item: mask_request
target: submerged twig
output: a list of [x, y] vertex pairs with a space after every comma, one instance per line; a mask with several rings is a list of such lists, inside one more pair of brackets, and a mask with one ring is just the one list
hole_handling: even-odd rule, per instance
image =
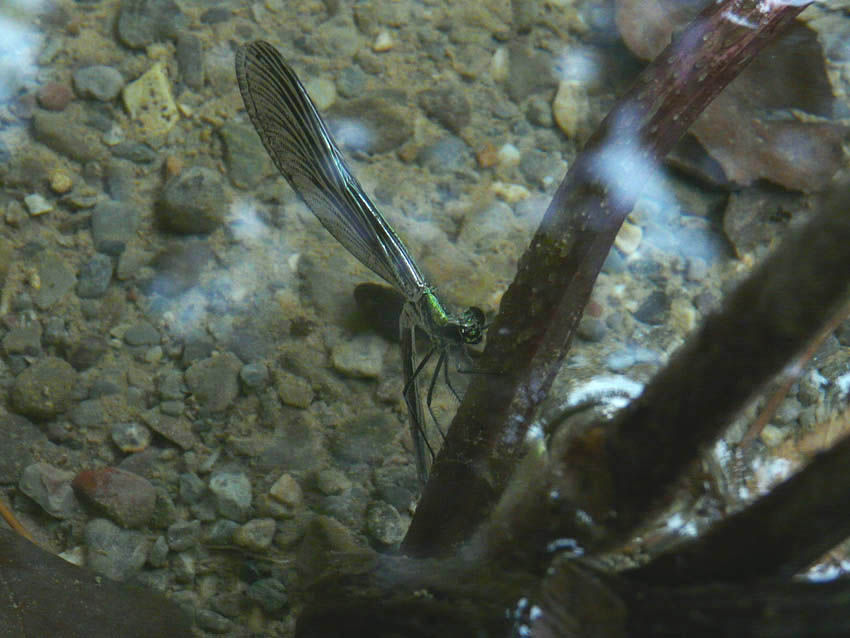
[[490, 329], [481, 367], [499, 374], [480, 375], [472, 381], [436, 462], [402, 549], [417, 556], [447, 553], [481, 524], [499, 496], [524, 449], [525, 433], [564, 359], [598, 273], [619, 228], [659, 159], [666, 154], [710, 101], [769, 43], [791, 23], [804, 6], [748, 0], [727, 0], [711, 5], [644, 70], [627, 94], [618, 103], [596, 131], [561, 183], [527, 252], [520, 260], [517, 277], [503, 296], [499, 314]]

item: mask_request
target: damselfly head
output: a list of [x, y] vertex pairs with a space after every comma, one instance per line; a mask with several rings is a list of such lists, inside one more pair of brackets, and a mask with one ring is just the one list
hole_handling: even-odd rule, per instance
[[484, 313], [480, 308], [472, 306], [463, 312], [460, 330], [462, 341], [466, 344], [479, 344], [483, 339], [485, 319]]

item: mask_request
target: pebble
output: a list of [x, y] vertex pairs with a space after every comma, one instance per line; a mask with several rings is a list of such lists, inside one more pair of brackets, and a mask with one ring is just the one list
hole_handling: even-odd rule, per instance
[[220, 519], [214, 522], [204, 536], [204, 540], [207, 544], [221, 546], [231, 545], [233, 535], [240, 525], [232, 520]]
[[37, 261], [39, 285], [33, 294], [33, 301], [39, 309], [45, 310], [52, 306], [59, 301], [72, 290], [76, 282], [76, 277], [63, 258], [58, 254], [51, 252], [45, 252], [40, 255]]
[[583, 317], [580, 322], [577, 331], [578, 336], [586, 341], [593, 342], [598, 342], [603, 340], [607, 331], [605, 323], [598, 318], [588, 317]]
[[384, 52], [393, 48], [395, 44], [392, 37], [388, 31], [382, 31], [377, 35], [371, 49], [376, 52]]
[[88, 559], [87, 564], [89, 568], [102, 575], [117, 581], [126, 581], [140, 570], [147, 559], [150, 543], [145, 534], [135, 531], [124, 530], [107, 519], [96, 518], [88, 522], [84, 531]]
[[111, 437], [116, 446], [123, 452], [128, 453], [135, 453], [143, 451], [149, 447], [151, 440], [151, 433], [149, 429], [140, 423], [134, 422], [119, 422], [112, 425]]
[[209, 487], [215, 499], [217, 509], [221, 516], [237, 521], [244, 521], [250, 509], [252, 501], [252, 493], [251, 484], [246, 474], [240, 471], [217, 471], [210, 477]]
[[534, 95], [529, 101], [526, 110], [526, 116], [531, 123], [541, 127], [550, 128], [553, 124], [553, 119], [552, 108], [546, 100], [541, 95]]
[[121, 142], [112, 146], [111, 151], [112, 155], [118, 158], [125, 159], [136, 164], [142, 165], [149, 164], [156, 160], [158, 156], [157, 152], [147, 144], [139, 142], [129, 141]]
[[515, 204], [530, 197], [530, 193], [526, 187], [520, 184], [515, 184], [498, 181], [494, 181], [491, 186], [491, 189], [494, 194], [509, 204]]
[[24, 201], [30, 215], [35, 216], [44, 214], [53, 210], [53, 206], [45, 197], [36, 193], [25, 196]]
[[269, 372], [267, 366], [262, 362], [246, 364], [240, 371], [240, 378], [243, 387], [246, 391], [255, 392], [263, 389], [269, 383]]
[[353, 378], [377, 378], [380, 374], [383, 364], [383, 359], [389, 345], [380, 336], [368, 334], [355, 337], [347, 341], [342, 342], [333, 347], [331, 354], [332, 363], [335, 369], [346, 376]]
[[199, 627], [213, 633], [222, 634], [227, 633], [231, 630], [232, 622], [224, 616], [218, 613], [208, 609], [200, 609], [195, 615], [195, 620]]
[[325, 77], [317, 77], [306, 80], [305, 88], [319, 111], [323, 112], [332, 106], [336, 101], [336, 86], [332, 81]]
[[156, 208], [158, 218], [164, 227], [174, 232], [190, 234], [210, 233], [223, 223], [229, 210], [229, 201], [219, 174], [207, 168], [195, 166], [168, 181], [158, 199]]
[[95, 255], [81, 267], [77, 284], [77, 295], [81, 298], [101, 298], [105, 293], [111, 280], [113, 271], [113, 260], [102, 252]]
[[171, 568], [177, 582], [182, 583], [192, 583], [195, 577], [197, 570], [196, 560], [192, 554], [188, 552], [181, 552], [172, 557], [171, 564]]
[[281, 503], [295, 509], [303, 503], [303, 493], [297, 481], [289, 474], [284, 474], [269, 488], [269, 495]]
[[64, 471], [46, 463], [35, 463], [26, 467], [21, 475], [18, 485], [19, 489], [33, 500], [45, 511], [53, 517], [63, 519], [71, 517], [77, 508], [77, 503], [71, 485], [73, 473]]
[[668, 295], [663, 290], [655, 290], [648, 295], [633, 314], [636, 319], [644, 323], [652, 325], [659, 325], [665, 322], [667, 313], [671, 306], [671, 301]]
[[24, 355], [34, 357], [41, 355], [41, 337], [42, 333], [41, 326], [37, 321], [32, 323], [16, 326], [8, 331], [2, 341], [3, 349], [7, 355]]
[[146, 479], [134, 473], [111, 467], [105, 467], [92, 470], [83, 470], [74, 479], [72, 485], [77, 495], [99, 508], [110, 518], [124, 527], [132, 528], [144, 526], [154, 514], [157, 502], [156, 492], [152, 484]]
[[470, 147], [461, 139], [453, 135], [449, 135], [440, 139], [435, 142], [424, 147], [419, 154], [418, 159], [420, 164], [435, 174], [444, 174], [459, 171], [464, 167], [471, 156]]
[[63, 413], [70, 407], [77, 379], [77, 374], [68, 362], [56, 357], [48, 356], [39, 360], [19, 374], [15, 379], [11, 391], [11, 401], [13, 409], [24, 416], [36, 419], [49, 419]]
[[160, 344], [160, 335], [156, 328], [150, 323], [146, 321], [141, 321], [127, 328], [123, 336], [124, 342], [130, 346], [151, 346]]
[[138, 128], [138, 134], [143, 138], [151, 138], [156, 139], [164, 135], [174, 127], [179, 120], [179, 114], [171, 92], [171, 86], [162, 62], [157, 62], [150, 69], [137, 79], [126, 86], [123, 92], [123, 99], [125, 107], [131, 119]]
[[73, 93], [70, 87], [66, 84], [55, 82], [50, 82], [39, 88], [36, 98], [40, 106], [49, 111], [63, 111], [73, 99]]
[[53, 169], [48, 176], [49, 186], [53, 192], [59, 194], [64, 194], [70, 191], [73, 186], [73, 181], [70, 175], [65, 170], [59, 169]]
[[407, 512], [416, 501], [420, 488], [415, 473], [405, 466], [390, 465], [376, 469], [373, 479], [376, 491], [382, 500], [392, 505], [400, 512]]
[[36, 111], [33, 116], [33, 134], [36, 139], [58, 153], [83, 163], [98, 159], [103, 153], [103, 148], [100, 142], [98, 134], [93, 130], [80, 124], [69, 114], [72, 109], [58, 113], [43, 111]]
[[454, 133], [458, 133], [469, 124], [471, 117], [471, 109], [468, 101], [459, 87], [447, 86], [423, 90], [418, 95], [418, 103], [428, 117], [438, 122]]
[[206, 493], [206, 484], [193, 472], [180, 473], [178, 478], [179, 492], [181, 499], [188, 504], [193, 504], [199, 502]]
[[345, 98], [356, 98], [361, 96], [367, 88], [368, 76], [359, 66], [351, 65], [340, 70], [337, 80], [337, 87], [339, 94]]
[[128, 242], [134, 237], [138, 223], [138, 214], [135, 208], [124, 204], [112, 201], [105, 201], [96, 205], [91, 214], [91, 231], [95, 249], [99, 252], [114, 256], [119, 255], [124, 251]]
[[242, 365], [238, 358], [230, 352], [225, 353], [202, 360], [194, 364], [186, 370], [185, 375], [186, 384], [200, 407], [206, 411], [214, 413], [225, 411], [238, 396], [239, 390], [238, 378]]
[[303, 378], [286, 371], [276, 370], [274, 376], [275, 388], [280, 399], [284, 404], [304, 409], [308, 408], [312, 402], [314, 394], [312, 386], [310, 382]]
[[84, 400], [79, 402], [71, 408], [68, 414], [68, 418], [75, 426], [82, 427], [89, 427], [98, 426], [104, 423], [105, 417], [101, 403], [98, 398], [93, 398]]
[[167, 566], [167, 561], [169, 549], [168, 544], [164, 536], [159, 535], [151, 548], [148, 558], [148, 561], [151, 566], [159, 568]]
[[196, 91], [203, 88], [204, 82], [203, 49], [202, 42], [198, 36], [187, 31], [180, 31], [177, 38], [175, 54], [181, 79], [187, 86]]
[[578, 137], [580, 132], [584, 131], [588, 126], [592, 116], [590, 104], [585, 88], [579, 83], [573, 80], [562, 80], [559, 85], [552, 107], [552, 112], [555, 122], [564, 134], [571, 139]]
[[267, 518], [253, 519], [238, 528], [233, 535], [233, 542], [237, 545], [256, 552], [262, 552], [268, 549], [271, 545], [276, 528], [275, 519]]
[[174, 0], [148, 0], [141, 2], [134, 0], [122, 0], [116, 27], [118, 37], [122, 44], [134, 49], [141, 49], [157, 41], [163, 41], [173, 38], [179, 29], [187, 23], [187, 19]]
[[187, 550], [195, 546], [200, 536], [200, 520], [193, 520], [191, 521], [183, 521], [174, 523], [168, 527], [167, 534], [167, 540], [169, 548], [173, 551], [179, 552]]
[[369, 506], [366, 515], [366, 530], [372, 539], [384, 546], [392, 546], [401, 542], [408, 527], [396, 508], [388, 503], [378, 501]]
[[219, 128], [218, 132], [224, 147], [224, 157], [229, 177], [234, 186], [245, 189], [254, 189], [270, 171], [271, 165], [262, 143], [250, 124], [233, 121], [228, 121]]
[[104, 65], [95, 65], [81, 68], [74, 72], [73, 77], [74, 86], [78, 94], [82, 97], [95, 99], [106, 102], [113, 100], [118, 96], [124, 85], [124, 80], [119, 71], [112, 67]]
[[638, 248], [642, 240], [642, 236], [643, 232], [640, 226], [632, 223], [627, 220], [622, 225], [615, 239], [614, 245], [625, 255], [632, 255]]
[[278, 612], [285, 608], [288, 603], [288, 598], [285, 585], [280, 581], [274, 578], [264, 578], [256, 581], [250, 585], [246, 593], [247, 598], [259, 604], [266, 612], [271, 613]]
[[497, 160], [501, 169], [506, 170], [519, 165], [521, 158], [519, 150], [512, 144], [506, 143], [497, 150]]
[[520, 45], [509, 48], [509, 62], [507, 70], [506, 89], [509, 96], [514, 103], [520, 104], [533, 95], [541, 92], [554, 85], [553, 76], [550, 69], [551, 63], [546, 55], [532, 51], [529, 47]]

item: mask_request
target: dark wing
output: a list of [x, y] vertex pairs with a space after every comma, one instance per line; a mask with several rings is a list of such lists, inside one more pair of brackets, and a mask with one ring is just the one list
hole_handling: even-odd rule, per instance
[[273, 46], [263, 41], [257, 41], [239, 48], [236, 53], [236, 73], [242, 97], [250, 118], [267, 151], [277, 167], [329, 232], [360, 261], [389, 283], [397, 285], [408, 298], [425, 285], [424, 279], [404, 245], [368, 197], [350, 172], [319, 114], [296, 75]]

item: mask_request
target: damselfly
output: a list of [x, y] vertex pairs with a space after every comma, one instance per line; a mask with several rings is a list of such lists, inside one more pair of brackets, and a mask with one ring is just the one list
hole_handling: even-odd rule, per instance
[[[350, 172], [318, 112], [296, 75], [273, 46], [263, 41], [257, 41], [238, 48], [236, 55], [236, 72], [240, 90], [247, 112], [267, 151], [279, 170], [326, 228], [348, 251], [383, 279], [398, 288], [406, 300], [400, 321], [400, 331], [404, 378], [404, 397], [408, 408], [418, 474], [423, 482], [427, 477], [426, 447], [434, 455], [424, 435], [425, 422], [418, 387], [418, 375], [435, 352], [438, 358], [434, 375], [427, 392], [429, 410], [435, 382], [442, 368], [447, 376], [447, 356], [450, 351], [481, 342], [484, 328], [483, 311], [473, 306], [458, 314], [450, 313], [436, 295], [402, 242]], [[428, 335], [432, 349], [417, 366], [415, 340], [417, 325]]]

